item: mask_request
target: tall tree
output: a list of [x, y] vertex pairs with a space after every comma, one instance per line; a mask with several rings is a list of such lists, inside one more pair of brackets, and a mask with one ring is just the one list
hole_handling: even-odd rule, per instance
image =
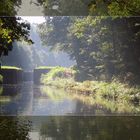
[[1, 0], [0, 3], [0, 16], [15, 16], [17, 12], [16, 8], [20, 6], [22, 2], [22, 0]]
[[140, 14], [140, 1], [138, 0], [97, 0], [95, 1], [91, 1], [89, 8], [89, 11], [90, 15], [100, 15], [117, 16], [139, 16]]
[[45, 15], [54, 16], [85, 16], [89, 15], [100, 16], [106, 15], [104, 16], [139, 16], [140, 14], [140, 1], [138, 0], [68, 0], [70, 1], [64, 0], [38, 0], [38, 1], [44, 8], [44, 13]]
[[7, 55], [8, 55], [8, 51], [11, 51], [13, 47], [12, 43], [15, 41], [25, 40], [27, 42], [32, 44], [33, 43], [31, 39], [29, 38], [30, 30], [30, 24], [23, 21], [22, 21], [20, 17], [1, 17], [0, 20], [0, 57], [2, 54]]
[[91, 79], [100, 77], [104, 73], [107, 79], [111, 79], [114, 75], [124, 75], [129, 72], [133, 73], [137, 77], [139, 77], [139, 65], [140, 61], [139, 49], [140, 25], [140, 18], [136, 17], [127, 17], [123, 18], [119, 17], [73, 17], [72, 18], [68, 17], [56, 17], [48, 19], [47, 24], [39, 27], [41, 36], [44, 43], [52, 46], [52, 49], [60, 50], [61, 51], [65, 51], [72, 57], [76, 60], [78, 70], [82, 73], [80, 77]]

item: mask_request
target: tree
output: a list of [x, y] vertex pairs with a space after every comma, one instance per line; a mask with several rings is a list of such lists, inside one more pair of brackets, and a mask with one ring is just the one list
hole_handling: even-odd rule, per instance
[[20, 6], [21, 4], [21, 0], [1, 0], [0, 3], [0, 36], [0, 58], [2, 54], [7, 55], [8, 55], [8, 51], [11, 51], [13, 47], [13, 42], [16, 41], [25, 40], [27, 42], [32, 44], [33, 43], [31, 39], [29, 39], [30, 24], [23, 21], [22, 21], [20, 17], [16, 17], [17, 12], [16, 8]]
[[54, 1], [50, 0], [38, 0], [38, 1], [42, 6], [43, 4], [44, 9], [44, 13], [45, 15], [54, 16], [69, 16], [86, 15], [88, 14], [88, 10], [87, 3], [90, 3], [88, 2], [92, 0], [70, 0], [69, 2], [66, 0], [52, 0]]
[[89, 15], [98, 16], [139, 16], [140, 14], [140, 1], [138, 0], [68, 0], [70, 1], [64, 0], [38, 0], [38, 3], [44, 7], [44, 13], [45, 15], [54, 16], [85, 16]]
[[22, 21], [20, 17], [1, 17], [0, 20], [0, 40], [1, 38], [0, 43], [0, 57], [2, 54], [7, 55], [8, 55], [8, 51], [11, 51], [13, 47], [12, 43], [15, 41], [25, 40], [27, 42], [32, 44], [33, 43], [31, 39], [29, 39], [30, 28], [30, 24], [23, 21]]
[[140, 1], [138, 0], [126, 0], [128, 1], [124, 0], [98, 0], [94, 1], [91, 1], [89, 8], [89, 11], [90, 15], [100, 15], [117, 16], [139, 16], [140, 14]]
[[[139, 79], [139, 62], [140, 64], [139, 57], [140, 59], [139, 50], [140, 50], [138, 46], [139, 42], [140, 30], [139, 22], [140, 24], [140, 18], [136, 17], [124, 17], [122, 18], [118, 17], [114, 18], [110, 17], [86, 17], [86, 18], [78, 20], [72, 25], [72, 29], [71, 30], [72, 36], [74, 36], [82, 42], [86, 42], [85, 44], [86, 48], [88, 48], [83, 55], [83, 57], [88, 55], [88, 59], [83, 58], [87, 60], [85, 66], [87, 69], [87, 65], [92, 67], [91, 68], [96, 71], [91, 75], [95, 75], [99, 74], [100, 75], [104, 73], [109, 79], [113, 77], [113, 75], [123, 74], [124, 75], [128, 72], [130, 72], [136, 75], [137, 79]], [[93, 62], [97, 62], [92, 65], [91, 60]], [[89, 73], [88, 70], [87, 73]]]
[[107, 80], [111, 80], [113, 76], [122, 75], [122, 80], [128, 72], [133, 73], [139, 80], [139, 72], [140, 60], [139, 62], [140, 56], [139, 49], [140, 25], [140, 18], [136, 17], [123, 17], [125, 18], [117, 17], [65, 17], [56, 17], [52, 18], [49, 18], [46, 25], [40, 25], [39, 29], [41, 34], [41, 37], [44, 42], [44, 44], [51, 45], [53, 49], [67, 52], [70, 56], [76, 60], [77, 64], [77, 68], [80, 72], [80, 78], [87, 79], [100, 78], [101, 75], [104, 74]]
[[21, 4], [21, 0], [1, 0], [0, 3], [0, 16], [15, 16], [17, 12], [16, 7], [19, 7]]

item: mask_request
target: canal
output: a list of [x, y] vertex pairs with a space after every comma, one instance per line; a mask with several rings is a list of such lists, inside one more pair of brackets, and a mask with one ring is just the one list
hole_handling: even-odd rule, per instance
[[101, 107], [102, 106], [90, 104], [84, 95], [80, 95], [76, 93], [72, 94], [65, 91], [65, 90], [48, 87], [40, 85], [41, 86], [34, 85], [33, 82], [24, 82], [23, 84], [19, 85], [4, 85], [1, 87], [0, 104], [0, 115], [3, 116], [54, 116], [85, 116], [106, 115], [114, 115], [111, 111]]
[[94, 102], [94, 98], [90, 97], [76, 93], [70, 93], [64, 90], [48, 87], [42, 85], [38, 86], [33, 84], [33, 82], [25, 82], [20, 85], [4, 85], [0, 87], [0, 140], [24, 140], [28, 139], [35, 140], [94, 140], [92, 139], [99, 140], [140, 140], [140, 127], [139, 110], [137, 114], [121, 113], [116, 111], [112, 111], [112, 109], [103, 106]]

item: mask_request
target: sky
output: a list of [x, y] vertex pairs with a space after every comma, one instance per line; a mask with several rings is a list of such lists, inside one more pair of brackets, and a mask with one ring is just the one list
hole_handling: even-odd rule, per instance
[[24, 20], [26, 20], [32, 24], [35, 23], [35, 24], [39, 24], [45, 22], [45, 18], [42, 16], [22, 16], [20, 17]]

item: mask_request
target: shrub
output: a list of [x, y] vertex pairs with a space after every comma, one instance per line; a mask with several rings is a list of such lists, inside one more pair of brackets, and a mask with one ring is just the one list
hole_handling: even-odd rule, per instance
[[117, 101], [117, 103], [132, 102], [130, 101], [139, 103], [140, 99], [140, 87], [131, 87], [127, 84], [122, 83], [115, 79], [114, 80], [110, 82], [98, 81], [89, 81], [89, 80], [82, 82], [76, 82], [74, 79], [74, 75], [75, 71], [73, 69], [71, 78], [65, 77], [66, 73], [67, 73], [72, 70], [68, 68], [58, 67], [57, 67], [53, 69], [47, 74], [44, 74], [41, 79], [41, 80], [43, 84], [55, 86], [59, 88], [69, 89], [69, 90], [78, 92], [83, 93], [88, 95], [92, 95], [91, 94], [97, 99], [97, 98], [103, 100]]
[[52, 68], [47, 74], [42, 74], [41, 79], [41, 83], [47, 83], [49, 81], [54, 80], [58, 78], [61, 78], [64, 79], [62, 78], [66, 79], [64, 78], [70, 79], [68, 78], [73, 78], [74, 76], [75, 71], [69, 68], [61, 67], [56, 67]]

